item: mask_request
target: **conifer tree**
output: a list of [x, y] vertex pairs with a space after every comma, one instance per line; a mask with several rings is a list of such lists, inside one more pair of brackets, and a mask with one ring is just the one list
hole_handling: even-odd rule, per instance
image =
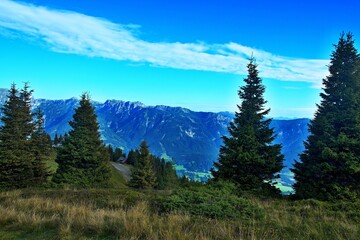
[[140, 147], [139, 156], [137, 159], [134, 167], [132, 170], [131, 179], [129, 183], [129, 185], [135, 188], [144, 189], [149, 189], [154, 187], [156, 182], [156, 179], [150, 157], [151, 157], [149, 149], [147, 144], [145, 140], [140, 144]]
[[253, 57], [247, 66], [248, 70], [248, 76], [244, 80], [246, 84], [240, 88], [238, 92], [239, 96], [242, 101], [240, 106], [238, 105], [239, 111], [235, 113], [235, 118], [228, 128], [230, 135], [229, 137], [223, 136], [223, 144], [220, 149], [219, 160], [211, 171], [215, 180], [227, 180], [232, 181], [238, 184], [241, 190], [252, 191], [261, 191], [262, 194], [267, 194], [280, 193], [273, 185], [273, 181], [278, 175], [282, 168], [283, 156], [281, 153], [281, 145], [272, 143], [275, 137], [273, 129], [269, 127], [271, 120], [264, 117], [269, 113], [270, 109], [265, 109], [266, 100], [262, 97], [265, 91], [261, 78], [258, 77], [258, 70]]
[[44, 115], [40, 108], [37, 108], [35, 112], [35, 128], [31, 136], [31, 146], [32, 144], [31, 152], [34, 156], [33, 164], [34, 184], [39, 185], [47, 181], [47, 178], [51, 175], [48, 167], [47, 166], [45, 161], [49, 159], [51, 154], [52, 148], [52, 142], [50, 136], [45, 132], [44, 123]]
[[156, 177], [156, 189], [169, 189], [173, 188], [177, 185], [179, 184], [179, 180], [176, 174], [176, 170], [175, 170], [173, 165], [171, 161], [166, 162], [164, 159], [160, 159], [160, 158], [153, 155], [151, 155], [151, 160]]
[[[30, 87], [28, 82], [26, 82], [20, 92], [20, 104], [21, 124], [21, 128], [23, 129], [23, 133], [26, 139], [30, 139], [35, 127], [34, 120], [33, 122], [34, 115], [32, 112], [32, 103], [31, 105], [33, 90], [30, 90]], [[26, 141], [28, 150], [30, 147], [31, 143], [30, 141]]]
[[108, 147], [108, 151], [110, 159], [110, 161], [114, 161], [114, 151], [111, 145], [109, 143]]
[[354, 46], [353, 34], [349, 33], [346, 35], [342, 33], [333, 53], [332, 52], [329, 68], [330, 74], [323, 80], [324, 88], [324, 92], [320, 94], [322, 99], [314, 118], [309, 125], [310, 135], [305, 143], [305, 150], [300, 156], [300, 161], [295, 163], [293, 171], [295, 175], [296, 182], [294, 186], [296, 192], [296, 196], [300, 198], [315, 198], [323, 200], [330, 200], [355, 198], [360, 196], [360, 96], [359, 54]]
[[138, 150], [130, 150], [127, 157], [127, 164], [134, 165], [135, 165], [136, 160], [139, 156], [139, 154]]
[[64, 135], [60, 134], [60, 136], [58, 138], [58, 145], [62, 145], [64, 142], [64, 138], [66, 138], [62, 136]]
[[56, 147], [59, 143], [59, 137], [56, 131], [53, 141], [53, 143]]
[[3, 116], [0, 118], [3, 124], [0, 129], [0, 189], [17, 188], [23, 188], [32, 185], [33, 175], [33, 170], [32, 166], [33, 158], [31, 153], [30, 155], [30, 145], [29, 141], [32, 130], [32, 124], [30, 104], [31, 94], [33, 92], [28, 90], [28, 85], [26, 84], [20, 94], [14, 83], [11, 87], [9, 91], [8, 99], [2, 108]]
[[119, 158], [124, 157], [124, 155], [121, 148], [115, 148], [113, 155], [113, 161], [117, 161]]
[[63, 145], [59, 147], [58, 154], [56, 160], [59, 166], [53, 178], [53, 182], [60, 184], [66, 184], [78, 187], [103, 187], [108, 186], [108, 181], [111, 176], [111, 170], [109, 162], [110, 159], [108, 151], [106, 147], [100, 139], [99, 126], [96, 115], [88, 94], [82, 94], [80, 102], [80, 106], [75, 111], [73, 118], [69, 123], [72, 129], [64, 140]]
[[68, 137], [68, 133], [66, 132], [65, 131], [63, 138], [63, 140]]

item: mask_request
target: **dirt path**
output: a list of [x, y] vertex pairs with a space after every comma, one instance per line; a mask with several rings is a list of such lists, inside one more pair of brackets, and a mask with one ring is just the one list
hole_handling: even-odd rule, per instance
[[124, 178], [126, 182], [130, 181], [130, 179], [131, 171], [129, 167], [123, 164], [119, 163], [111, 162], [111, 163], [117, 170], [121, 172], [124, 177]]

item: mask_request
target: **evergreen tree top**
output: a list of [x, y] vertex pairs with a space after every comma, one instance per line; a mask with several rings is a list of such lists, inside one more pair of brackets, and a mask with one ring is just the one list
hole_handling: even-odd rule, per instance
[[[100, 137], [100, 133], [98, 131], [99, 127], [99, 123], [97, 121], [97, 117], [95, 113], [95, 108], [92, 106], [90, 96], [88, 93], [83, 93], [80, 100], [79, 104], [80, 106], [76, 109], [74, 114], [73, 116], [73, 120], [69, 122], [69, 125], [74, 129], [81, 128], [88, 131], [97, 132], [98, 136], [99, 137]], [[72, 132], [74, 131], [70, 131], [70, 135]]]
[[13, 83], [10, 88], [8, 93], [7, 98], [8, 98], [4, 105], [1, 107], [2, 113], [3, 111], [2, 122], [7, 121], [8, 117], [11, 116], [17, 112], [13, 110], [16, 109], [17, 109], [19, 104], [20, 104], [19, 92], [17, 88], [16, 89], [16, 84]]
[[265, 106], [264, 105], [268, 102], [262, 97], [265, 91], [265, 87], [262, 83], [262, 79], [258, 76], [259, 72], [257, 69], [257, 65], [255, 62], [255, 58], [251, 57], [247, 66], [248, 74], [244, 81], [246, 84], [239, 89], [238, 94], [242, 101], [239, 107], [239, 113], [236, 115], [243, 115], [247, 121], [257, 121], [262, 118], [269, 113], [270, 109], [265, 110]]
[[20, 97], [25, 103], [29, 103], [31, 102], [31, 98], [33, 93], [33, 90], [30, 90], [30, 87], [29, 82], [25, 82], [24, 85], [23, 89], [20, 92]]
[[146, 157], [147, 155], [148, 157], [150, 153], [149, 149], [149, 145], [148, 147], [146, 140], [143, 140], [140, 145], [140, 152], [141, 156]]
[[323, 79], [324, 89], [324, 93], [319, 94], [322, 98], [322, 105], [338, 106], [344, 104], [341, 102], [346, 102], [346, 99], [353, 94], [353, 89], [355, 89], [359, 83], [354, 78], [354, 71], [358, 71], [355, 65], [359, 64], [359, 55], [354, 45], [353, 35], [350, 33], [345, 34], [344, 31], [340, 36], [340, 38], [337, 44], [334, 44], [335, 50], [331, 55], [330, 63], [329, 68], [330, 75]]

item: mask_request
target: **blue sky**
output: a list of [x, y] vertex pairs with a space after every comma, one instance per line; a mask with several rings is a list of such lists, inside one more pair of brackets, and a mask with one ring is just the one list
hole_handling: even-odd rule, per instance
[[29, 81], [37, 98], [61, 99], [80, 95], [83, 91], [89, 91], [94, 100], [102, 101], [109, 99], [140, 101], [148, 105], [165, 105], [186, 107], [198, 111], [234, 111], [239, 102], [237, 91], [246, 73], [247, 60], [252, 53], [257, 60], [261, 76], [266, 86], [266, 97], [273, 117], [311, 117], [319, 100], [322, 78], [326, 77], [328, 60], [341, 31], [352, 31], [356, 39], [360, 38], [359, 17], [360, 2], [347, 0], [337, 1], [238, 1], [196, 1], [184, 0], [180, 1], [144, 0], [140, 1], [90, 0], [34, 0], [22, 1], [0, 0], [0, 88], [8, 88], [13, 81], [21, 86], [24, 81]]

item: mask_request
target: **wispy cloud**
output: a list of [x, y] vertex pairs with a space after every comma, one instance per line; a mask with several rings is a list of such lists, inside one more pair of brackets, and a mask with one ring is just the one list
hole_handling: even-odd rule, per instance
[[209, 44], [202, 42], [191, 43], [169, 42], [151, 42], [143, 40], [136, 34], [138, 26], [117, 24], [105, 19], [89, 16], [79, 13], [53, 9], [9, 0], [0, 0], [0, 34], [5, 36], [8, 31], [38, 40], [53, 51], [96, 57], [147, 63], [154, 66], [193, 70], [197, 70], [232, 73], [237, 74], [246, 74], [246, 65], [252, 53], [256, 58], [262, 77], [288, 81], [299, 81], [312, 83], [313, 87], [320, 87], [322, 78], [327, 74], [327, 60], [313, 59], [299, 59], [274, 55], [268, 52], [244, 46], [238, 43], [214, 44]]

